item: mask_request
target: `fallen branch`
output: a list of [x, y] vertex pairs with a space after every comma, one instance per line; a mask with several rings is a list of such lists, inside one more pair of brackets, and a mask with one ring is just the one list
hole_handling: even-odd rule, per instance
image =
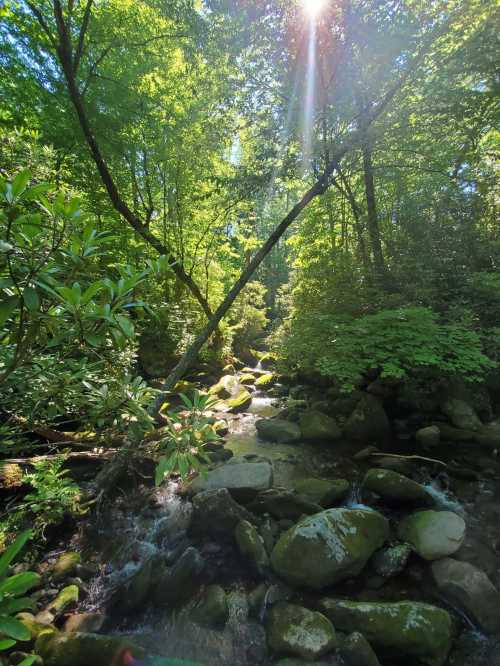
[[[65, 459], [71, 461], [105, 462], [111, 460], [117, 452], [117, 449], [105, 449], [107, 450], [95, 451], [72, 452], [65, 455]], [[61, 459], [60, 458], [60, 454], [51, 454], [22, 458], [13, 458], [5, 459], [0, 462], [0, 475], [3, 466], [13, 464], [11, 465], [29, 466], [41, 462]]]
[[447, 469], [448, 465], [445, 462], [438, 460], [417, 455], [413, 455], [407, 456], [398, 454], [380, 453], [371, 453], [369, 457], [383, 457], [399, 459], [411, 461], [423, 461], [428, 463], [441, 465]]

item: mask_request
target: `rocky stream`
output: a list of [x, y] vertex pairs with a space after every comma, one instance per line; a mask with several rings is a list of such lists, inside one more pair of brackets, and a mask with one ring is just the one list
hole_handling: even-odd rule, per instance
[[344, 397], [332, 400], [327, 390], [275, 384], [272, 374], [258, 367], [223, 377], [212, 391], [227, 399], [214, 417], [225, 421], [227, 431], [220, 443], [210, 444], [211, 470], [183, 487], [175, 479], [156, 490], [147, 477], [141, 485], [124, 486], [113, 504], [98, 510], [74, 537], [73, 552], [52, 553], [43, 566], [49, 584], [46, 610], [26, 620], [39, 627], [57, 625], [62, 631], [42, 631], [37, 646], [46, 666], [117, 666], [132, 664], [189, 664], [231, 666], [317, 664], [335, 666], [500, 666], [500, 466], [494, 446], [480, 440], [494, 437], [496, 423], [477, 428], [475, 409], [458, 400], [444, 408], [442, 423], [402, 423], [385, 416], [382, 397], [365, 392], [349, 405]]

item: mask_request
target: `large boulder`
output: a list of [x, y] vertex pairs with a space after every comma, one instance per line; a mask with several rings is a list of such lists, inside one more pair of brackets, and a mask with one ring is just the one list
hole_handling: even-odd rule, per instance
[[464, 520], [458, 515], [452, 512], [430, 510], [417, 512], [409, 516], [400, 523], [398, 530], [399, 538], [411, 544], [416, 553], [424, 559], [429, 561], [436, 560], [451, 555], [459, 550], [465, 540], [466, 526]]
[[345, 638], [341, 645], [340, 651], [343, 659], [347, 666], [380, 666], [380, 663], [368, 640], [359, 632], [354, 632]]
[[338, 508], [326, 510], [311, 516], [304, 518], [282, 535], [272, 552], [271, 560], [274, 570], [289, 583], [312, 589], [320, 589], [359, 574], [373, 553], [383, 545], [387, 538], [389, 530], [387, 520], [379, 513], [366, 509], [356, 509]]
[[421, 666], [442, 666], [447, 658], [452, 642], [452, 619], [447, 611], [428, 604], [406, 601], [397, 603], [357, 602], [328, 598], [320, 600], [319, 608], [332, 622], [337, 629], [346, 632], [360, 631], [371, 644], [384, 655], [411, 658]]
[[247, 562], [252, 570], [258, 574], [262, 574], [269, 568], [269, 558], [262, 539], [256, 528], [248, 521], [242, 520], [237, 525], [235, 531], [235, 539], [240, 553]]
[[137, 659], [143, 659], [146, 655], [144, 650], [123, 637], [99, 635], [88, 633], [46, 633], [37, 638], [35, 650], [43, 659], [45, 666], [91, 666], [108, 666], [117, 662], [121, 655], [128, 651]]
[[209, 395], [214, 395], [224, 399], [229, 398], [238, 394], [241, 389], [240, 383], [237, 377], [233, 375], [223, 375], [220, 379], [216, 384], [209, 388]]
[[320, 657], [326, 654], [336, 646], [336, 637], [335, 630], [331, 622], [321, 613], [312, 611], [300, 606], [281, 602], [274, 606], [269, 612], [267, 626], [267, 639], [270, 647], [275, 653], [301, 657], [309, 661]]
[[223, 408], [232, 413], [239, 413], [244, 411], [249, 408], [252, 402], [252, 397], [249, 391], [245, 387], [240, 386], [238, 392], [228, 399], [223, 403]]
[[227, 596], [224, 590], [221, 586], [215, 584], [207, 586], [202, 595], [195, 605], [191, 613], [191, 618], [199, 625], [215, 628], [224, 627], [229, 617], [229, 609]]
[[382, 405], [378, 399], [370, 395], [365, 394], [359, 401], [347, 421], [344, 430], [344, 436], [348, 439], [363, 442], [383, 442], [391, 433], [390, 423], [386, 413]]
[[331, 417], [319, 411], [311, 410], [303, 413], [300, 417], [300, 430], [304, 439], [310, 441], [333, 441], [338, 440], [341, 436], [341, 432], [335, 420]]
[[52, 570], [52, 575], [54, 582], [59, 582], [71, 576], [75, 575], [77, 567], [81, 562], [81, 553], [68, 551], [60, 555]]
[[193, 501], [193, 517], [191, 525], [191, 531], [195, 534], [206, 534], [214, 536], [226, 537], [232, 534], [236, 526], [240, 520], [247, 520], [253, 523], [255, 519], [252, 514], [234, 500], [229, 492], [225, 487], [220, 489], [204, 491], [194, 496]]
[[273, 481], [273, 468], [271, 462], [261, 457], [244, 456], [232, 458], [224, 464], [208, 472], [206, 476], [198, 476], [187, 490], [191, 494], [223, 488], [227, 488], [235, 498], [245, 501], [252, 499], [259, 492], [271, 488]]
[[137, 569], [133, 575], [122, 582], [119, 585], [113, 592], [110, 598], [109, 605], [110, 608], [119, 610], [124, 615], [135, 612], [145, 601], [148, 595], [150, 589], [153, 572], [153, 560], [149, 559], [141, 566]]
[[262, 514], [267, 513], [278, 519], [286, 519], [297, 520], [304, 515], [311, 515], [322, 511], [322, 507], [306, 498], [290, 491], [273, 488], [267, 491], [260, 493], [257, 497], [248, 507], [252, 512]]
[[155, 583], [152, 593], [153, 598], [156, 604], [174, 607], [190, 598], [195, 593], [202, 581], [202, 577], [205, 567], [205, 560], [196, 548], [188, 547], [174, 565], [163, 573]]
[[315, 478], [306, 478], [299, 481], [295, 484], [295, 488], [296, 492], [313, 502], [320, 505], [325, 508], [329, 508], [344, 498], [349, 493], [350, 485], [348, 481], [344, 479], [339, 479], [327, 480]]
[[391, 470], [383, 469], [370, 469], [366, 474], [363, 483], [363, 490], [367, 490], [374, 493], [390, 504], [394, 504], [407, 503], [428, 506], [433, 504], [432, 496], [428, 492], [422, 485], [403, 475]]
[[454, 604], [458, 604], [475, 623], [485, 632], [489, 634], [495, 634], [500, 633], [500, 594], [483, 571], [468, 563], [446, 558], [432, 563], [433, 577], [440, 592]]
[[276, 418], [272, 419], [262, 419], [256, 422], [256, 427], [258, 435], [265, 440], [280, 443], [291, 443], [299, 441], [301, 437], [301, 432], [299, 426], [295, 423], [283, 419]]
[[442, 403], [441, 408], [442, 412], [447, 416], [452, 425], [460, 429], [472, 431], [479, 431], [482, 427], [482, 423], [473, 407], [463, 400], [455, 397], [450, 397]]
[[416, 432], [415, 437], [417, 444], [424, 449], [429, 449], [439, 445], [441, 437], [441, 433], [439, 428], [437, 425], [427, 426], [428, 427], [421, 428]]

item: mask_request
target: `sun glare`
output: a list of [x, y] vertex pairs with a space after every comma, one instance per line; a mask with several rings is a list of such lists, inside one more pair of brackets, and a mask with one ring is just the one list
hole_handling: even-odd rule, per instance
[[322, 11], [325, 7], [328, 0], [302, 0], [302, 5], [305, 12], [312, 18], [316, 18]]

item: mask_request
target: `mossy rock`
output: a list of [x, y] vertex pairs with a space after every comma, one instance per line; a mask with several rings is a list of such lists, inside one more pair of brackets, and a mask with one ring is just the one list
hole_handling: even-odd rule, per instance
[[305, 496], [311, 501], [320, 505], [324, 508], [328, 508], [343, 499], [349, 492], [350, 488], [350, 484], [347, 480], [343, 479], [326, 480], [314, 478], [305, 478], [295, 484], [295, 490], [301, 495]]
[[422, 485], [403, 475], [391, 470], [378, 468], [369, 470], [366, 474], [363, 483], [363, 489], [375, 493], [391, 504], [407, 503], [428, 506], [432, 505], [434, 502], [432, 497]]
[[374, 554], [371, 560], [371, 566], [375, 573], [383, 578], [387, 578], [395, 576], [401, 573], [405, 568], [412, 551], [411, 545], [405, 543], [388, 546]]
[[332, 622], [337, 629], [346, 632], [361, 632], [372, 645], [388, 657], [407, 657], [414, 658], [416, 663], [422, 666], [443, 666], [450, 650], [453, 634], [453, 622], [448, 612], [435, 606], [418, 602], [406, 601], [396, 603], [358, 602], [327, 598], [323, 598], [319, 604], [319, 608]]
[[291, 584], [312, 589], [321, 589], [357, 575], [362, 571], [372, 554], [382, 546], [387, 539], [389, 532], [388, 521], [378, 512], [367, 509], [336, 508], [327, 510], [305, 518], [300, 521], [281, 536], [272, 553], [271, 558], [272, 565], [277, 574]]
[[32, 613], [26, 612], [21, 612], [16, 615], [16, 618], [27, 628], [31, 635], [31, 640], [35, 639], [44, 631], [49, 628], [55, 631], [55, 627], [37, 621], [35, 617]]
[[223, 588], [219, 585], [214, 584], [207, 587], [191, 613], [191, 617], [198, 625], [214, 628], [221, 628], [225, 626], [229, 616], [229, 610], [227, 597]]
[[64, 552], [58, 559], [52, 570], [52, 576], [54, 581], [57, 582], [69, 577], [75, 574], [77, 566], [81, 563], [81, 555], [77, 552]]
[[233, 375], [223, 375], [215, 385], [211, 386], [208, 392], [211, 395], [217, 396], [224, 399], [232, 397], [238, 394], [241, 389], [241, 386], [237, 377]]
[[309, 441], [334, 441], [340, 439], [341, 432], [335, 420], [331, 417], [319, 411], [311, 410], [303, 413], [300, 417], [300, 427], [303, 438]]
[[275, 418], [270, 419], [261, 419], [256, 422], [256, 427], [259, 437], [265, 440], [280, 443], [291, 443], [299, 441], [301, 437], [301, 431], [297, 424], [283, 419]]
[[240, 384], [245, 385], [252, 385], [255, 383], [256, 379], [254, 374], [250, 373], [244, 373], [239, 376], [239, 380]]
[[62, 589], [51, 603], [47, 606], [47, 610], [56, 615], [60, 615], [65, 611], [77, 604], [79, 597], [79, 588], [75, 585], [69, 585]]
[[255, 527], [246, 520], [242, 520], [237, 525], [235, 531], [235, 539], [242, 557], [247, 561], [253, 571], [259, 574], [263, 574], [269, 567], [269, 559], [261, 537]]
[[225, 404], [230, 412], [235, 413], [239, 413], [244, 411], [249, 408], [252, 402], [252, 397], [248, 390], [247, 390], [242, 387], [236, 395], [225, 401]]
[[142, 659], [146, 657], [145, 651], [128, 640], [120, 637], [81, 633], [44, 633], [37, 640], [35, 646], [35, 652], [43, 658], [45, 666], [110, 666], [110, 664], [120, 663], [120, 654], [129, 650], [136, 659]]
[[280, 602], [270, 610], [267, 625], [267, 639], [270, 647], [275, 653], [301, 657], [309, 661], [323, 656], [335, 648], [337, 641], [334, 626], [323, 614], [292, 604]]
[[255, 386], [258, 387], [263, 387], [270, 386], [275, 383], [276, 379], [274, 373], [269, 373], [262, 375], [255, 380]]
[[436, 511], [430, 510], [417, 512], [409, 516], [400, 523], [398, 530], [398, 535], [401, 540], [410, 543], [416, 552], [424, 559], [430, 561], [442, 558], [453, 554], [459, 550], [465, 539], [466, 526], [464, 520], [455, 513], [447, 511]]

